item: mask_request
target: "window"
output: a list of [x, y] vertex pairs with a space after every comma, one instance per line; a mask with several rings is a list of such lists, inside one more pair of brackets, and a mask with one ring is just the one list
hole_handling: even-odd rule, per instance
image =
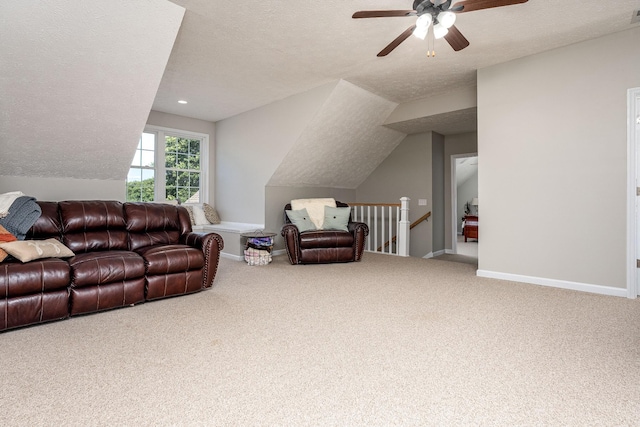
[[205, 202], [208, 143], [208, 135], [150, 126], [145, 129], [141, 137], [132, 162], [127, 179], [127, 201], [153, 201], [178, 200], [182, 203], [196, 203]]

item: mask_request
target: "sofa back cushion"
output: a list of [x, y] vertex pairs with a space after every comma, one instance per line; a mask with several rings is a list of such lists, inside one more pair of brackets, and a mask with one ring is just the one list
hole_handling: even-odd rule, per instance
[[172, 244], [179, 243], [181, 235], [191, 231], [191, 225], [188, 213], [184, 207], [157, 203], [125, 203], [124, 207], [126, 222], [126, 228], [129, 233], [129, 246], [132, 251], [142, 247], [162, 244]]
[[52, 238], [56, 238], [60, 241], [62, 234], [62, 227], [57, 202], [37, 201], [37, 202], [41, 209], [41, 214], [29, 231], [26, 238], [29, 240], [34, 240]]
[[66, 201], [59, 204], [63, 235], [63, 243], [75, 253], [108, 250], [128, 250], [128, 242], [122, 202], [112, 201]]

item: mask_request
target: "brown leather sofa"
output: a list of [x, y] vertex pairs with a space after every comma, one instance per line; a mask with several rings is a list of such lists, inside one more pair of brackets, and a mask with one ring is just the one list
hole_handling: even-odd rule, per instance
[[74, 252], [75, 256], [68, 258], [45, 258], [23, 263], [16, 260], [0, 263], [0, 331], [8, 329], [136, 304], [151, 300], [196, 292], [211, 287], [216, 273], [223, 241], [217, 233], [201, 234], [193, 233], [187, 209], [179, 206], [151, 203], [123, 203], [115, 201], [67, 201], [63, 202], [38, 202], [43, 213], [27, 234], [27, 239], [39, 240], [56, 238]]
[[[287, 204], [285, 208], [284, 223], [281, 233], [285, 242], [285, 248], [291, 264], [312, 264], [360, 261], [364, 251], [365, 240], [369, 233], [368, 225], [361, 222], [353, 222], [350, 216], [347, 226], [348, 231], [332, 230], [312, 230], [301, 232], [291, 222], [286, 214], [286, 210], [291, 210], [291, 204]], [[348, 204], [336, 201], [336, 207], [348, 207]]]

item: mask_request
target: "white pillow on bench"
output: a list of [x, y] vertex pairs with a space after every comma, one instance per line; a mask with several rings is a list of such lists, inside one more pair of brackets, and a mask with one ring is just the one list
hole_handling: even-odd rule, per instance
[[189, 213], [192, 225], [202, 225], [219, 224], [221, 221], [219, 216], [216, 210], [210, 205], [206, 203], [201, 204], [197, 204], [183, 205]]

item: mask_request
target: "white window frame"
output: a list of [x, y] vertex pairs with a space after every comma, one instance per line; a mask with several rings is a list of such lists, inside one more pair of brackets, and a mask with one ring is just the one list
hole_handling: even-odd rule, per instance
[[[200, 198], [199, 203], [209, 203], [209, 135], [201, 133], [152, 125], [146, 125], [143, 132], [155, 134], [155, 144], [154, 159], [155, 165], [154, 169], [155, 173], [154, 186], [154, 201], [161, 202], [166, 201], [166, 181], [165, 150], [165, 136], [167, 135], [188, 138], [200, 139]], [[185, 203], [182, 199], [180, 202]]]

